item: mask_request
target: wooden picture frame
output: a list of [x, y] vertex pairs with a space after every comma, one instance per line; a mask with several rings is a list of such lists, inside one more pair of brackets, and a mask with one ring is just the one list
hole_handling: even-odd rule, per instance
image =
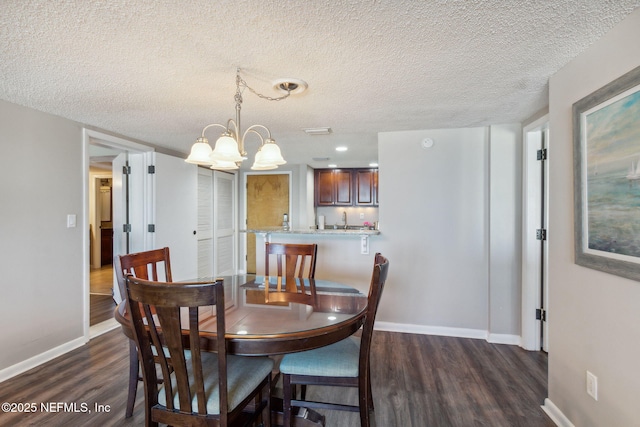
[[640, 66], [573, 104], [574, 158], [574, 214], [575, 260], [576, 264], [634, 280], [640, 281]]

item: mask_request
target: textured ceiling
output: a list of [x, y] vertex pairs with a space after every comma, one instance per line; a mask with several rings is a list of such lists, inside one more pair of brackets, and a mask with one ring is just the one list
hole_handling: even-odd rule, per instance
[[[186, 153], [206, 124], [234, 118], [235, 69], [240, 66], [246, 83], [264, 95], [278, 96], [271, 83], [278, 78], [299, 78], [309, 83], [308, 91], [279, 102], [266, 101], [245, 90], [242, 114], [243, 127], [259, 123], [269, 127], [289, 163], [304, 163], [323, 168], [328, 162], [313, 162], [312, 157], [327, 157], [341, 166], [362, 166], [377, 158], [377, 132], [404, 130], [479, 126], [488, 124], [520, 122], [547, 106], [548, 78], [640, 5], [640, 0], [348, 0], [221, 0], [75, 0], [1, 0], [0, 5], [0, 99], [38, 109], [131, 138]], [[301, 129], [328, 125], [334, 132], [326, 136], [307, 136]], [[250, 154], [257, 150], [257, 140], [246, 143]], [[347, 153], [335, 153], [336, 145], [349, 145]], [[216, 130], [206, 134], [214, 142]]]

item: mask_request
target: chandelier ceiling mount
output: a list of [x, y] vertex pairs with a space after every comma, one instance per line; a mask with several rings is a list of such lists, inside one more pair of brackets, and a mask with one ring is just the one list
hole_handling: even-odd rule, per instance
[[[225, 125], [214, 123], [208, 125], [203, 128], [201, 135], [192, 146], [190, 154], [185, 161], [189, 163], [209, 166], [213, 169], [224, 170], [231, 170], [238, 169], [242, 161], [247, 159], [247, 153], [245, 149], [246, 137], [250, 134], [256, 135], [260, 141], [260, 145], [251, 169], [256, 170], [265, 170], [274, 169], [286, 162], [282, 156], [280, 150], [267, 127], [259, 124], [253, 125], [242, 131], [240, 116], [242, 101], [242, 92], [244, 88], [248, 89], [257, 96], [268, 101], [279, 101], [287, 98], [292, 94], [302, 93], [308, 87], [305, 81], [297, 79], [280, 79], [273, 82], [273, 88], [285, 94], [278, 97], [267, 96], [259, 93], [249, 86], [240, 76], [240, 70], [238, 67], [236, 75], [236, 92], [234, 97], [236, 106], [236, 119], [229, 119]], [[216, 140], [215, 148], [211, 148], [204, 132], [213, 127], [218, 127], [223, 129], [221, 136]]]

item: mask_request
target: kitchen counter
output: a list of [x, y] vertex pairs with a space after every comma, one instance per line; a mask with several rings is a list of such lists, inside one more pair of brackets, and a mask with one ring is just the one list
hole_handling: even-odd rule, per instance
[[293, 234], [316, 235], [343, 235], [341, 236], [350, 235], [356, 236], [371, 235], [379, 235], [381, 231], [377, 230], [348, 228], [350, 229], [338, 228], [339, 229], [328, 228], [323, 230], [308, 228], [310, 229], [303, 229], [283, 230], [282, 227], [264, 227], [266, 228], [240, 230], [240, 232], [244, 232], [260, 234]]

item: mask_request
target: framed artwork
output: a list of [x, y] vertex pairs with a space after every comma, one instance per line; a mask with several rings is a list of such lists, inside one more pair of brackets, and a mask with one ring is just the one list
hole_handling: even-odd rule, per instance
[[640, 281], [640, 66], [582, 99], [573, 105], [574, 156], [574, 205], [575, 263], [580, 265]]

